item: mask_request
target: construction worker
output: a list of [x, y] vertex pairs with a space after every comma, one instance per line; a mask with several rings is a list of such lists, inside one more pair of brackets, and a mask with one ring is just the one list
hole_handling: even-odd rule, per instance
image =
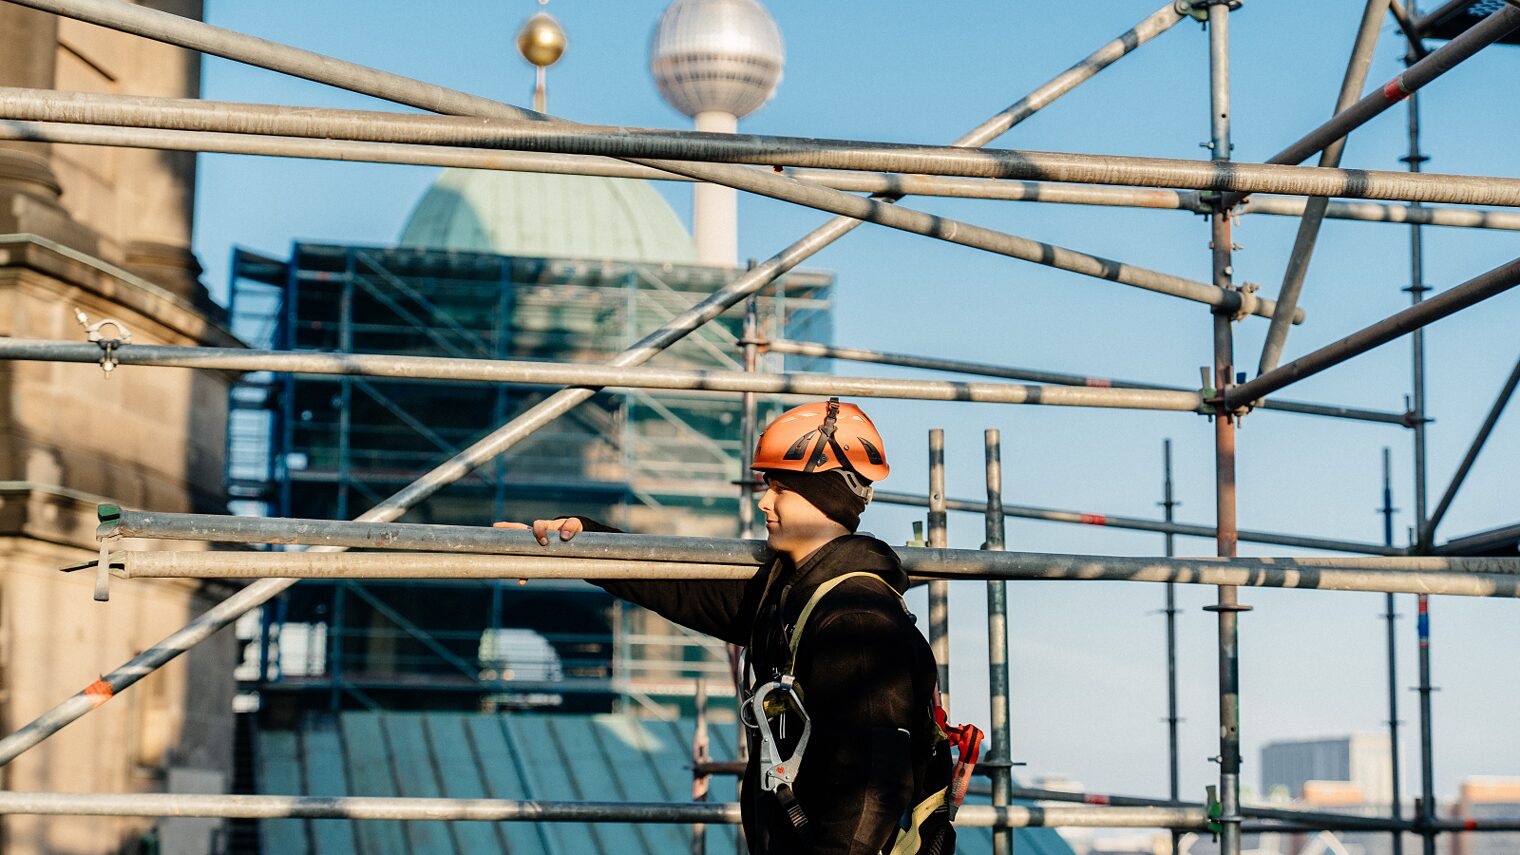
[[[901, 599], [909, 581], [892, 549], [878, 539], [855, 533], [875, 482], [889, 474], [881, 435], [859, 407], [833, 399], [792, 408], [771, 422], [759, 439], [753, 465], [768, 487], [759, 502], [775, 558], [747, 581], [720, 580], [596, 581], [605, 590], [684, 626], [744, 648], [740, 714], [747, 726], [749, 758], [740, 787], [744, 831], [752, 854], [864, 855], [954, 852], [954, 833], [948, 822], [958, 801], [952, 775], [964, 786], [969, 766], [955, 771], [937, 702], [936, 666], [931, 651]], [[535, 538], [547, 547], [552, 532], [566, 542], [582, 531], [617, 532], [586, 517], [570, 516], [533, 522]]]

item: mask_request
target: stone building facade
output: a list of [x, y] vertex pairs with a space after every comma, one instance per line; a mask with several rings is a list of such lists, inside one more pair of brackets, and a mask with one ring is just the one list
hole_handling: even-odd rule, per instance
[[[59, 568], [93, 558], [96, 505], [105, 501], [162, 511], [224, 510], [223, 467], [228, 377], [176, 369], [120, 369], [108, 376], [98, 366], [0, 362], [0, 730], [10, 733], [209, 608], [228, 591], [195, 583], [124, 581], [113, 586], [109, 603], [91, 601], [92, 578], [60, 574]], [[191, 251], [195, 160], [191, 154], [0, 142], [0, 336], [84, 340], [76, 314], [121, 322], [136, 343], [237, 346], [199, 282], [200, 268]], [[211, 640], [0, 769], [0, 788], [21, 791], [146, 792], [172, 788], [223, 789], [231, 782], [235, 642], [229, 632]], [[8, 4], [0, 4], [0, 86], [194, 98], [199, 93], [199, 58], [192, 53]], [[155, 835], [164, 851], [216, 851], [216, 828], [201, 825], [192, 834], [145, 819], [10, 817], [0, 823], [0, 850], [11, 854], [137, 852]], [[148, 0], [163, 11], [199, 18], [200, 0]]]

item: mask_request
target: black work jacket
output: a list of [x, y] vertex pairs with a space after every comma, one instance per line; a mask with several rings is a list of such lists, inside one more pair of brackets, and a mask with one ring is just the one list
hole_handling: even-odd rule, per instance
[[[805, 626], [794, 671], [814, 728], [792, 791], [810, 821], [807, 838], [799, 836], [775, 796], [760, 789], [758, 734], [749, 730], [749, 760], [739, 789], [743, 822], [751, 853], [758, 855], [874, 855], [888, 847], [924, 776], [933, 739], [930, 720], [937, 671], [931, 651], [898, 597], [874, 580], [857, 577], [840, 584], [820, 601]], [[909, 582], [894, 553], [883, 541], [851, 534], [827, 543], [798, 566], [781, 556], [746, 581], [715, 580], [595, 581], [603, 589], [686, 627], [747, 648], [749, 664], [758, 682], [766, 682], [789, 664], [787, 636], [814, 589], [828, 579], [853, 571], [874, 572], [901, 594]], [[588, 531], [617, 531], [582, 517]], [[788, 725], [793, 739], [800, 730], [800, 721]]]

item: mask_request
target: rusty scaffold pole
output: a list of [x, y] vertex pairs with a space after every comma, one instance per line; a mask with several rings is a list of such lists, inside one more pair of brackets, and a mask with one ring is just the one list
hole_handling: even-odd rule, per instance
[[[1222, 855], [1241, 855], [1239, 692], [1238, 616], [1246, 607], [1239, 605], [1236, 586], [1219, 586], [1216, 605], [1207, 608], [1216, 612], [1218, 624], [1220, 765], [1219, 794], [1221, 813], [1218, 819]], [[1214, 414], [1215, 444], [1217, 555], [1223, 558], [1234, 558], [1237, 552], [1236, 487], [1236, 424], [1225, 396], [1233, 377], [1233, 316], [1228, 312], [1213, 313], [1213, 383], [1218, 404]], [[1210, 76], [1210, 150], [1215, 164], [1231, 160], [1229, 17], [1239, 0], [1206, 0]], [[1230, 212], [1220, 197], [1210, 217], [1213, 284], [1222, 292], [1237, 292], [1233, 277], [1233, 248]]]

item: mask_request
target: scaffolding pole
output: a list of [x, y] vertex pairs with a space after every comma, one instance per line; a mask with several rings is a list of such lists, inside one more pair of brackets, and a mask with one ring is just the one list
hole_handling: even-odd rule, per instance
[[[1221, 855], [1241, 855], [1240, 772], [1238, 616], [1245, 607], [1239, 604], [1235, 585], [1220, 585], [1215, 606], [1218, 625], [1219, 733], [1219, 835]], [[1233, 319], [1228, 313], [1213, 313], [1213, 381], [1219, 397], [1215, 416], [1216, 544], [1218, 556], [1227, 559], [1236, 556], [1237, 532], [1236, 512], [1235, 423], [1225, 397], [1233, 381]], [[1229, 23], [1232, 0], [1210, 0], [1207, 6], [1210, 97], [1210, 150], [1214, 164], [1226, 164], [1231, 160]], [[1232, 262], [1233, 242], [1229, 209], [1218, 199], [1210, 218], [1213, 283], [1222, 294], [1235, 291]]]
[[[1166, 720], [1168, 736], [1168, 772], [1169, 796], [1172, 801], [1180, 800], [1180, 759], [1177, 664], [1177, 614], [1174, 583], [1166, 583], [1164, 616], [1165, 622], [1168, 714]], [[1176, 502], [1174, 496], [1172, 457], [1172, 441], [1168, 438], [1163, 441], [1163, 498], [1161, 503], [1165, 524], [1173, 525]], [[1164, 555], [1169, 558], [1175, 556], [1174, 532], [1167, 531], [1164, 536]], [[1180, 848], [1180, 835], [1174, 831], [1171, 836], [1171, 848], [1173, 855], [1178, 855]]]
[[1458, 491], [1461, 487], [1520, 382], [1520, 360], [1517, 361], [1505, 383], [1496, 397], [1489, 411], [1470, 444], [1451, 481], [1439, 500], [1435, 509], [1417, 533], [1418, 549], [1428, 550], [1431, 545], [1436, 529], [1448, 511]]
[[[779, 353], [892, 365], [930, 370], [998, 377], [1045, 384], [1101, 388], [1119, 388], [1188, 391], [1182, 387], [1059, 372], [1001, 366], [958, 360], [883, 352], [859, 348], [843, 347], [782, 339], [765, 342], [766, 349]], [[1270, 399], [1260, 402], [1259, 409], [1407, 426], [1408, 414], [1313, 403]], [[0, 341], [0, 359], [7, 353], [4, 343]]]
[[[518, 108], [205, 24], [198, 21], [115, 0], [34, 0], [40, 8], [103, 26], [416, 107], [444, 112], [520, 115]], [[252, 584], [91, 684], [109, 691], [79, 691], [0, 741], [0, 767], [101, 705], [109, 698], [287, 589], [293, 581], [271, 579]], [[860, 225], [857, 219], [835, 217], [639, 341], [610, 362], [620, 367], [641, 364]], [[589, 398], [595, 390], [567, 388], [552, 395], [361, 516], [366, 521], [389, 521], [451, 482], [461, 478]], [[1169, 3], [1027, 97], [989, 118], [957, 141], [973, 147], [985, 144], [1183, 18]]]
[[[1433, 772], [1433, 728], [1428, 596], [1417, 595], [1417, 615], [1420, 763], [1420, 794], [1415, 817], [1424, 855], [1436, 855], [1436, 801]], [[1426, 529], [1428, 491], [1427, 418], [1425, 384], [1424, 329], [1416, 327], [1411, 338], [1411, 410], [1414, 422], [1412, 441], [1413, 462], [1414, 524], [1411, 552], [1422, 551], [1419, 537]], [[1425, 303], [1424, 296], [1430, 290], [1425, 283], [1422, 229], [1418, 223], [1410, 227], [1410, 307], [1406, 312], [1417, 311], [1448, 296], [1448, 291]], [[1428, 158], [1420, 149], [1419, 95], [1408, 97], [1407, 112], [1408, 153], [1402, 158], [1410, 174], [1419, 174]], [[1421, 39], [1410, 40], [1405, 62], [1412, 63], [1422, 48]], [[1500, 12], [1513, 16], [1520, 15], [1520, 9], [1506, 5]], [[1418, 15], [1417, 0], [1409, 0], [1409, 14]], [[1496, 13], [1484, 21], [1489, 23], [1500, 16]]]
[[571, 363], [317, 352], [272, 351], [131, 344], [113, 348], [108, 355], [94, 343], [0, 339], [0, 359], [145, 365], [248, 372], [252, 371], [581, 387], [658, 389], [729, 393], [794, 394], [818, 397], [866, 397], [1060, 406], [1131, 408], [1198, 412], [1205, 406], [1198, 391], [1079, 387], [834, 376], [806, 373], [770, 374], [735, 371], [641, 367], [635, 365]]
[[[1305, 167], [1286, 162], [1238, 163], [1227, 169], [1195, 160], [1020, 150], [918, 145], [855, 140], [724, 134], [537, 121], [520, 115], [471, 119], [371, 111], [326, 109], [139, 96], [119, 96], [0, 87], [0, 117], [15, 120], [333, 139], [360, 142], [457, 146], [624, 158], [702, 180], [825, 210], [844, 205], [851, 216], [917, 232], [908, 215], [895, 217], [860, 198], [746, 166], [785, 166], [984, 178], [1015, 179], [1218, 191], [1241, 195], [1257, 193], [1512, 206], [1520, 205], [1520, 179]], [[1331, 122], [1342, 135], [1377, 113], [1349, 122]], [[962, 242], [947, 229], [936, 237]], [[1485, 22], [1507, 19], [1501, 11]], [[1376, 94], [1384, 109], [1393, 103]]]
[[[556, 802], [479, 799], [160, 794], [4, 792], [0, 794], [0, 815], [157, 816], [261, 819], [332, 819], [414, 821], [692, 823], [739, 824], [741, 811], [737, 803]], [[1042, 807], [964, 805], [956, 815], [957, 827], [1204, 828], [1206, 819], [1201, 808], [1052, 806]]]
[[[1217, 530], [1214, 526], [1207, 526], [1120, 516], [1005, 504], [1002, 513], [1008, 517], [1059, 523], [1085, 525], [1215, 539]], [[1357, 554], [1396, 556], [1405, 554], [1406, 550], [1378, 544], [1240, 529], [1237, 540]], [[923, 507], [929, 504], [926, 496], [878, 490], [872, 500], [881, 503]], [[986, 503], [963, 499], [947, 498], [945, 503], [947, 510], [986, 514]]]
[[[1007, 582], [1002, 580], [987, 581], [989, 699], [991, 746], [983, 764], [990, 769], [992, 777], [992, 805], [1001, 808], [1009, 804], [1012, 784], [1011, 717], [1010, 679], [1008, 657], [1008, 633]], [[1000, 430], [989, 429], [984, 432], [987, 500], [985, 518], [985, 549], [999, 552], [1005, 548], [1005, 517], [1002, 511], [1002, 470]], [[993, 832], [993, 855], [1012, 855], [1014, 844], [1012, 831]]]
[[[1388, 708], [1388, 722], [1390, 745], [1391, 814], [1394, 821], [1402, 822], [1400, 752], [1399, 733], [1396, 622], [1397, 618], [1395, 594], [1384, 594], [1386, 630]], [[1391, 547], [1394, 541], [1393, 520], [1394, 513], [1391, 472], [1391, 450], [1385, 446], [1382, 451], [1382, 506], [1380, 513], [1383, 518], [1385, 543]], [[1403, 855], [1403, 835], [1395, 830], [1391, 840], [1392, 855]]]
[[[1305, 282], [1329, 201], [1327, 197], [1309, 197], [1306, 204], [1278, 293], [1278, 305], [1266, 334], [1257, 373], [1262, 374], [1276, 367], [1281, 357], [1291, 325], [1291, 318]], [[1389, 7], [1389, 0], [1367, 0], [1332, 115], [1346, 111], [1358, 100], [1364, 86], [1379, 36], [1382, 21]], [[1328, 143], [1321, 153], [1318, 164], [1322, 167], [1339, 167], [1347, 139], [1342, 137]]]
[[[443, 146], [354, 142], [316, 139], [43, 122], [11, 121], [0, 124], [0, 140], [235, 154], [324, 160], [434, 166], [691, 182], [697, 180], [612, 158]], [[782, 168], [783, 176], [841, 191], [879, 195], [924, 196], [1208, 212], [1196, 192], [1145, 188], [833, 170]], [[1409, 223], [1475, 229], [1520, 230], [1520, 214], [1506, 211], [1416, 206], [1376, 202], [1330, 201], [1325, 218], [1370, 222]], [[1306, 198], [1254, 194], [1235, 209], [1235, 213], [1301, 217], [1306, 209]]]
[[[928, 585], [928, 606], [929, 616], [928, 639], [937, 665], [938, 683], [942, 705], [947, 711], [951, 710], [948, 580], [933, 580]], [[929, 430], [928, 440], [929, 510], [927, 522], [927, 543], [930, 549], [946, 550], [948, 545], [947, 516], [944, 506], [945, 477], [944, 466], [944, 431], [938, 428]]]
[[[1231, 408], [1247, 406], [1253, 401], [1404, 335], [1520, 285], [1520, 259], [1516, 259], [1406, 309], [1276, 369], [1228, 390], [1225, 395], [1226, 405]], [[1417, 397], [1413, 418], [1417, 436], [1422, 435], [1423, 416]], [[1417, 492], [1417, 505], [1423, 507]]]
[[[966, 580], [1122, 581], [1403, 593], [1506, 598], [1520, 597], [1520, 558], [1326, 558], [1170, 559], [922, 548], [898, 549], [903, 568], [915, 581]], [[747, 579], [758, 567], [729, 563], [690, 561], [690, 557], [708, 553], [713, 545], [732, 545], [745, 552], [752, 547], [745, 541], [705, 541], [694, 547], [669, 546], [649, 551], [657, 557], [648, 560], [584, 558], [573, 555], [486, 555], [452, 552], [374, 552], [358, 554], [313, 551], [291, 552], [222, 553], [161, 551], [112, 553], [108, 561], [114, 575], [124, 578], [354, 579], [359, 578], [428, 579], [453, 578], [486, 578]]]

